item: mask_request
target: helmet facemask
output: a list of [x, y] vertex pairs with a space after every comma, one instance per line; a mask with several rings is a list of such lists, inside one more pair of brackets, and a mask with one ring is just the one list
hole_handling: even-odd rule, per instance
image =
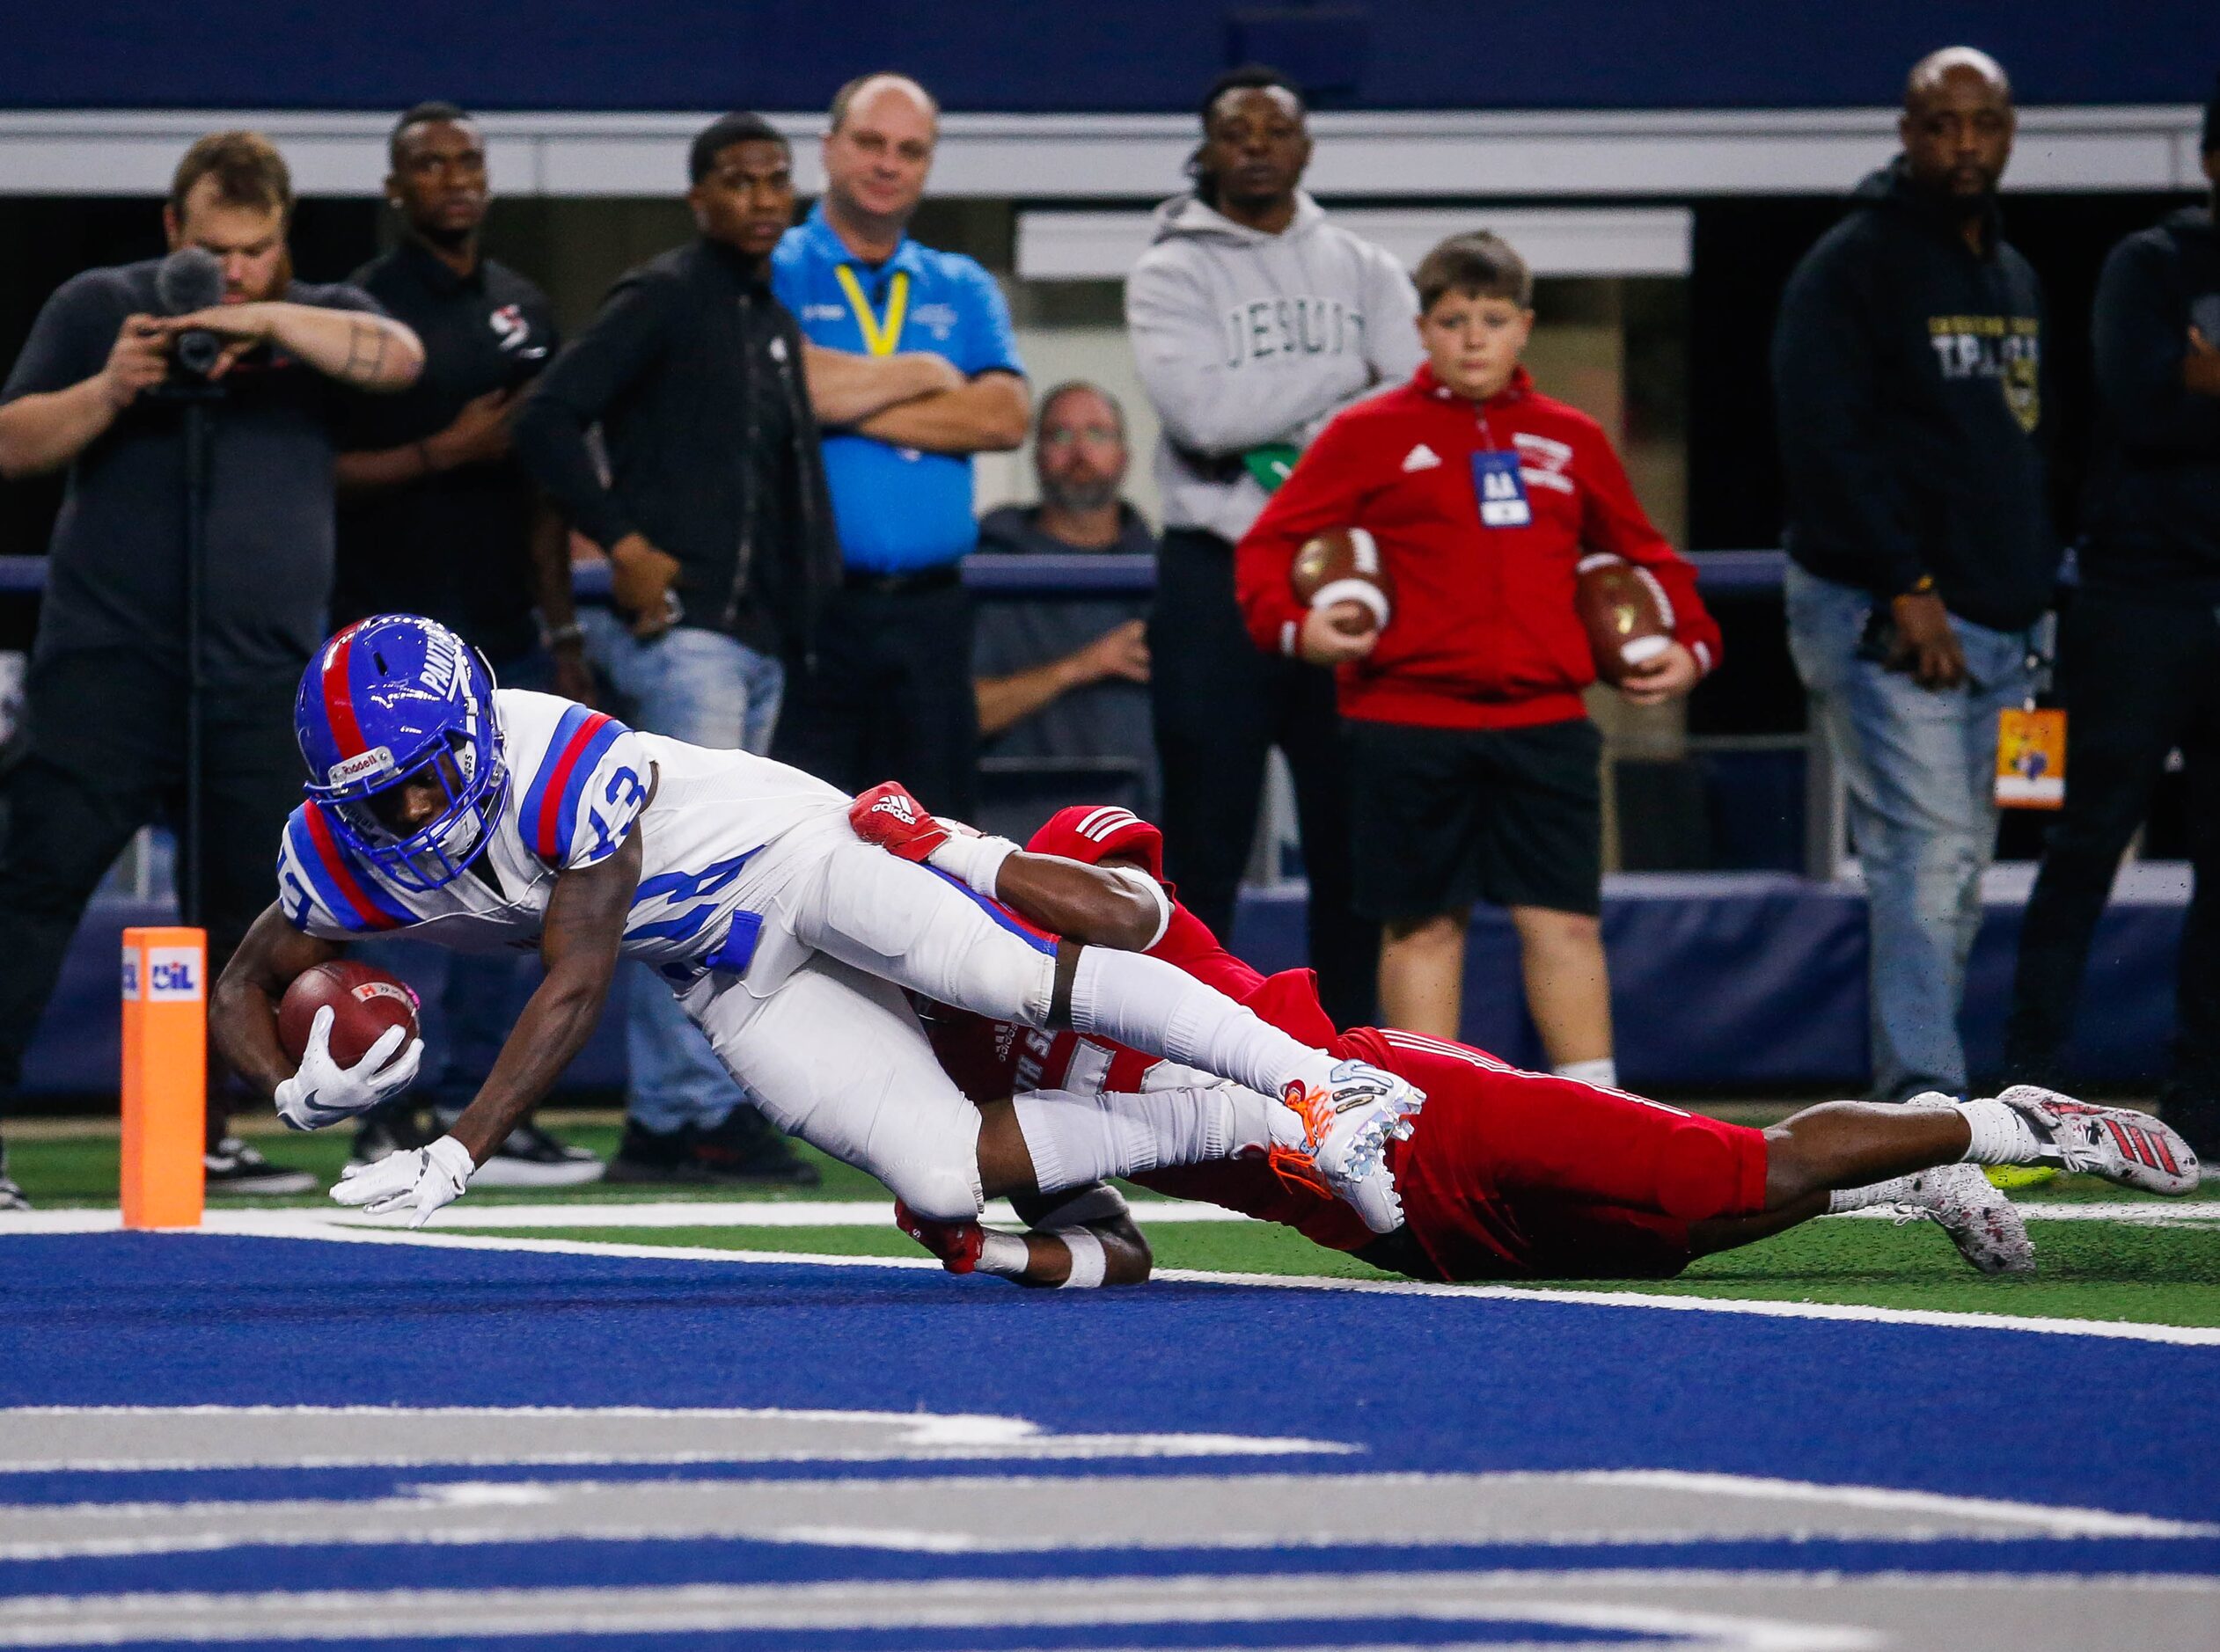
[[[339, 837], [400, 887], [423, 893], [443, 887], [459, 877], [487, 847], [507, 790], [508, 777], [495, 744], [489, 757], [473, 742], [451, 735], [408, 767], [363, 786], [340, 788], [346, 795], [317, 797]], [[406, 793], [429, 786], [440, 800], [431, 817], [411, 828], [399, 812]], [[490, 760], [491, 774], [480, 778], [480, 764]]]

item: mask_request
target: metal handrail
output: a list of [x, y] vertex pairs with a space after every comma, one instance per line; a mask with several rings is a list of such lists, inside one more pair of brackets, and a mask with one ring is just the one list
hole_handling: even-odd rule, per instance
[[[1145, 595], [1155, 588], [1154, 559], [1130, 554], [1071, 553], [1045, 555], [986, 553], [966, 557], [962, 567], [964, 585], [983, 596], [1011, 599], [1088, 596]], [[1772, 549], [1689, 552], [1689, 559], [1697, 567], [1701, 589], [1714, 595], [1762, 593], [1779, 588], [1786, 564], [1785, 553]], [[42, 555], [0, 556], [0, 592], [32, 593], [44, 588], [48, 559]], [[580, 597], [600, 600], [610, 594], [608, 565], [597, 560], [574, 564], [574, 588]]]

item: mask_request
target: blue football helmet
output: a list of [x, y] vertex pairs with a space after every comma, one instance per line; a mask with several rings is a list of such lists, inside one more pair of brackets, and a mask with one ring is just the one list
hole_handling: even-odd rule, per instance
[[[382, 615], [356, 623], [327, 640], [304, 674], [296, 707], [296, 735], [311, 778], [304, 790], [343, 844], [406, 888], [429, 892], [455, 881], [484, 850], [510, 783], [500, 736], [493, 673], [481, 656], [450, 629], [434, 621], [411, 615]], [[396, 786], [426, 777], [437, 782], [445, 801], [430, 821], [405, 833], [382, 821], [376, 800]]]

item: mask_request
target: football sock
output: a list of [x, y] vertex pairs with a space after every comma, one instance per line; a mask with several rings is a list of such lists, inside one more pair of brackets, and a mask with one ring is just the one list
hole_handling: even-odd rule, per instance
[[1595, 1086], [1616, 1089], [1618, 1083], [1615, 1058], [1610, 1056], [1598, 1058], [1557, 1064], [1553, 1069], [1555, 1076]]
[[1016, 1277], [1024, 1272], [1029, 1261], [1029, 1248], [1024, 1237], [993, 1229], [983, 1229], [981, 1252], [974, 1270], [1002, 1277]]
[[1069, 1254], [1069, 1272], [1060, 1289], [1092, 1289], [1103, 1286], [1107, 1270], [1107, 1254], [1098, 1236], [1085, 1228], [1079, 1228], [1059, 1235]]
[[1324, 1053], [1307, 1047], [1234, 1001], [1161, 959], [1089, 946], [1081, 952], [1072, 985], [1070, 1005], [1073, 1030], [1110, 1039], [1226, 1078], [1274, 1097], [1293, 1080], [1326, 1088], [1335, 1062]]
[[1947, 1103], [1967, 1119], [1971, 1140], [1960, 1161], [1983, 1165], [2023, 1165], [2037, 1163], [2043, 1145], [2022, 1115], [1995, 1099], [1983, 1098]]
[[1145, 1093], [1083, 1095], [1060, 1091], [1031, 1092], [1014, 1098], [1015, 1115], [1033, 1164], [1036, 1181], [1044, 1193], [1154, 1168], [1225, 1158], [1247, 1148], [1262, 1149], [1271, 1144], [1277, 1115], [1293, 1122], [1293, 1114], [1272, 1100], [1234, 1085]]
[[1906, 1175], [1855, 1188], [1834, 1190], [1828, 1195], [1828, 1214], [1836, 1214], [1878, 1206], [1907, 1202], [1913, 1197], [1915, 1175]]

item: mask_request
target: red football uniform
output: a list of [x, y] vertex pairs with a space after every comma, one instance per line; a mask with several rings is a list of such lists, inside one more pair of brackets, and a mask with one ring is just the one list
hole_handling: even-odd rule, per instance
[[1390, 1143], [1387, 1152], [1405, 1213], [1408, 1245], [1385, 1246], [1346, 1204], [1325, 1193], [1286, 1183], [1261, 1159], [1225, 1160], [1153, 1172], [1132, 1178], [1153, 1189], [1221, 1205], [1298, 1229], [1315, 1242], [1428, 1278], [1454, 1281], [1526, 1277], [1667, 1277], [1690, 1261], [1689, 1222], [1702, 1217], [1752, 1214], [1763, 1208], [1767, 1148], [1762, 1133], [1612, 1090], [1515, 1069], [1471, 1047], [1394, 1029], [1357, 1028], [1334, 1040], [1334, 1054], [1368, 1061], [1408, 1079], [1427, 1093], [1410, 1140]]
[[[1754, 1214], [1763, 1208], [1767, 1150], [1763, 1134], [1621, 1092], [1516, 1069], [1471, 1046], [1396, 1029], [1357, 1028], [1338, 1035], [1317, 1000], [1315, 976], [1300, 969], [1266, 977], [1228, 953], [1203, 923], [1175, 901], [1166, 932], [1150, 953], [1195, 975], [1302, 1042], [1380, 1066], [1417, 1085], [1427, 1096], [1410, 1140], [1391, 1142], [1387, 1151], [1405, 1212], [1407, 1241], [1372, 1233], [1351, 1207], [1330, 1194], [1285, 1180], [1259, 1156], [1162, 1169], [1133, 1176], [1138, 1184], [1293, 1227], [1324, 1247], [1360, 1254], [1420, 1277], [1453, 1281], [1525, 1277], [1665, 1277], [1691, 1261], [1689, 1224], [1707, 1217]], [[926, 1022], [941, 1063], [968, 1095], [983, 1101], [1038, 1087], [1097, 1093], [1137, 1091], [1156, 1059], [1120, 1045], [1070, 1033], [1041, 1033], [933, 1005]], [[1089, 861], [1114, 850], [1138, 850], [1161, 876], [1154, 829], [1122, 810], [1065, 810], [1034, 837], [1029, 849]]]

